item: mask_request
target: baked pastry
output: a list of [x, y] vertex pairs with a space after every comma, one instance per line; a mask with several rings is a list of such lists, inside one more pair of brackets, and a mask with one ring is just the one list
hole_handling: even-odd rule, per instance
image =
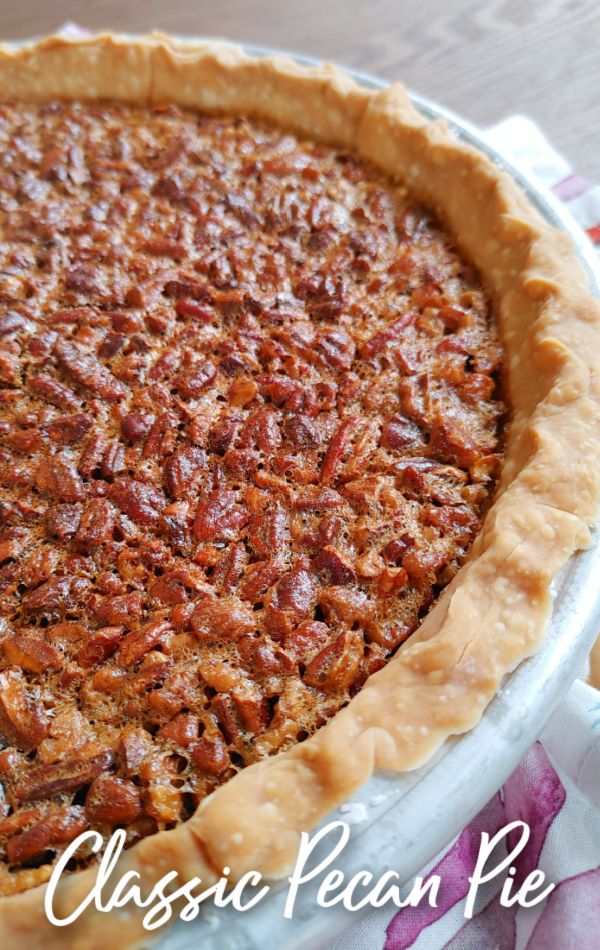
[[[549, 611], [549, 585], [560, 564], [586, 541], [598, 500], [598, 312], [566, 238], [543, 223], [509, 179], [481, 155], [413, 111], [399, 87], [372, 93], [330, 68], [306, 69], [281, 59], [252, 59], [226, 44], [177, 45], [162, 37], [128, 40], [105, 36], [76, 42], [53, 38], [24, 49], [3, 48], [0, 63], [2, 166], [2, 478], [0, 730], [8, 746], [0, 755], [6, 804], [0, 826], [3, 935], [47, 946], [66, 937], [43, 923], [42, 884], [65, 845], [84, 829], [126, 826], [131, 847], [122, 862], [150, 883], [170, 869], [206, 878], [228, 865], [234, 878], [250, 868], [277, 877], [293, 859], [299, 835], [363, 782], [375, 767], [406, 770], [424, 762], [447, 736], [470, 729], [508, 671], [538, 646]], [[142, 939], [140, 919], [88, 914], [68, 931], [74, 947]], [[65, 908], [91, 885], [90, 855], [83, 855], [63, 888]]]

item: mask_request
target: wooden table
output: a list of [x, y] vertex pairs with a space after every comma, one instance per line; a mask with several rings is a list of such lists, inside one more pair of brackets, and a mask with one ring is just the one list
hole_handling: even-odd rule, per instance
[[53, 30], [68, 19], [92, 29], [143, 31], [158, 28], [171, 32], [220, 36], [304, 52], [405, 82], [408, 86], [458, 111], [477, 124], [486, 125], [516, 111], [531, 115], [570, 159], [579, 173], [600, 181], [600, 2], [594, 0], [358, 0], [132, 0], [2, 0], [1, 32], [4, 38], [25, 37]]

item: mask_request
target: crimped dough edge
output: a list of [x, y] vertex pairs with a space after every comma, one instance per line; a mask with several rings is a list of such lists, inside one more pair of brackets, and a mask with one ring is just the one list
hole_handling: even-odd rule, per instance
[[[43, 102], [54, 98], [117, 99], [144, 104], [171, 102], [203, 111], [248, 114], [358, 153], [393, 178], [403, 179], [415, 194], [436, 209], [482, 276], [496, 307], [505, 356], [507, 394], [513, 414], [499, 489], [468, 559], [411, 639], [326, 726], [305, 742], [246, 769], [205, 799], [189, 822], [141, 840], [123, 856], [113, 880], [130, 869], [140, 873], [143, 893], [168, 871], [176, 869], [182, 882], [197, 875], [208, 885], [227, 864], [234, 880], [251, 868], [270, 878], [281, 877], [293, 863], [301, 836], [366, 781], [375, 769], [406, 771], [424, 764], [447, 738], [473, 728], [506, 674], [540, 647], [551, 611], [550, 582], [573, 552], [587, 545], [600, 498], [600, 311], [568, 236], [544, 223], [511, 178], [478, 150], [455, 139], [443, 121], [427, 121], [413, 108], [400, 84], [381, 91], [362, 88], [335, 66], [304, 67], [279, 56], [253, 57], [225, 42], [178, 42], [159, 34], [135, 38], [103, 34], [81, 40], [54, 36], [26, 46], [0, 45], [0, 98]], [[91, 909], [66, 929], [51, 926], [44, 913], [44, 885], [0, 900], [0, 942], [30, 950], [129, 948], [153, 942], [134, 906], [104, 914]], [[93, 867], [62, 880], [54, 907], [65, 917], [91, 889], [97, 872]]]

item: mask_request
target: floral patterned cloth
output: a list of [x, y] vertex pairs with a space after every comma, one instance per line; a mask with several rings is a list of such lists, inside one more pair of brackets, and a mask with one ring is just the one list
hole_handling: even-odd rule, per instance
[[[447, 850], [428, 867], [428, 874], [438, 874], [442, 880], [437, 909], [424, 902], [416, 908], [406, 908], [395, 914], [386, 907], [362, 919], [337, 942], [336, 950], [522, 950], [591, 950], [600, 947], [600, 693], [579, 680], [542, 736], [494, 798], [484, 808]], [[535, 867], [543, 871], [547, 881], [558, 885], [543, 903], [530, 909], [501, 907], [498, 900], [505, 874], [481, 887], [471, 920], [464, 917], [465, 902], [483, 831], [491, 836], [514, 820], [526, 821], [532, 833], [526, 846], [515, 862], [517, 887]], [[514, 843], [504, 838], [493, 858], [498, 864]]]
[[[361, 919], [336, 942], [335, 950], [539, 950], [594, 950], [600, 947], [600, 692], [578, 680], [542, 736], [502, 788], [444, 853], [433, 861], [426, 872], [439, 875], [442, 881], [437, 909], [426, 903], [394, 913], [388, 906]], [[517, 160], [563, 201], [600, 252], [600, 188], [574, 175], [564, 158], [552, 148], [534, 122], [522, 116], [513, 116], [488, 131], [485, 136], [498, 150]], [[464, 919], [465, 901], [484, 830], [491, 836], [514, 820], [526, 821], [531, 830], [530, 840], [514, 864], [516, 887], [536, 867], [556, 886], [544, 902], [529, 909], [501, 907], [499, 901], [504, 873], [480, 888], [472, 919]], [[510, 839], [501, 841], [502, 855], [494, 854], [496, 865], [514, 844]]]

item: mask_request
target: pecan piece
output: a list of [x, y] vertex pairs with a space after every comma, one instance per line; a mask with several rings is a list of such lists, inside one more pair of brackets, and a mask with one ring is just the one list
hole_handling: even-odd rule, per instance
[[249, 516], [247, 510], [238, 504], [236, 493], [228, 489], [214, 489], [200, 505], [196, 513], [193, 530], [195, 538], [200, 541], [227, 541], [234, 540], [238, 531], [242, 528], [247, 521]]
[[486, 374], [473, 372], [468, 375], [460, 387], [460, 392], [463, 397], [469, 404], [473, 405], [490, 400], [492, 396], [495, 386], [495, 381]]
[[265, 640], [245, 635], [237, 644], [237, 649], [244, 666], [260, 677], [276, 676], [293, 673], [295, 668], [293, 662], [285, 652]]
[[254, 447], [261, 451], [270, 453], [281, 445], [281, 435], [278, 422], [278, 412], [272, 409], [264, 408], [251, 413], [241, 431], [240, 440], [242, 446], [248, 448]]
[[93, 748], [88, 751], [81, 749], [77, 758], [39, 766], [22, 776], [15, 790], [15, 797], [21, 803], [49, 797], [55, 794], [77, 788], [90, 783], [99, 775], [109, 769], [114, 759], [113, 753], [109, 748], [95, 752]]
[[402, 567], [387, 567], [378, 575], [376, 585], [377, 594], [380, 598], [391, 597], [408, 586], [408, 576], [406, 570]]
[[211, 705], [217, 719], [220, 728], [228, 743], [235, 743], [240, 737], [240, 728], [236, 717], [232, 699], [229, 695], [225, 694], [219, 693], [213, 700]]
[[89, 822], [112, 825], [130, 824], [142, 817], [143, 809], [139, 790], [131, 781], [108, 774], [102, 774], [95, 779], [89, 789], [85, 802], [85, 814]]
[[16, 558], [25, 551], [30, 541], [30, 533], [27, 529], [16, 527], [2, 532], [0, 535], [0, 562], [10, 558]]
[[195, 445], [189, 444], [178, 449], [169, 459], [166, 466], [166, 479], [167, 489], [173, 498], [179, 499], [188, 491], [196, 485], [202, 472], [205, 468], [207, 459], [206, 454], [202, 449]]
[[281, 576], [283, 572], [283, 567], [277, 560], [270, 560], [268, 561], [263, 561], [250, 565], [246, 572], [245, 578], [240, 590], [240, 595], [244, 600], [248, 600], [254, 602], [258, 601]]
[[12, 671], [0, 673], [0, 726], [6, 740], [23, 752], [29, 752], [37, 747], [47, 734], [47, 719], [41, 703], [29, 694], [19, 673]]
[[193, 548], [190, 531], [188, 525], [188, 505], [184, 502], [176, 502], [166, 508], [163, 515], [163, 526], [164, 534], [171, 547], [186, 557], [191, 556]]
[[324, 623], [320, 621], [305, 621], [284, 637], [283, 642], [284, 647], [296, 661], [306, 663], [330, 641], [334, 635], [332, 630]]
[[30, 556], [25, 563], [21, 578], [24, 584], [32, 588], [44, 581], [48, 580], [59, 563], [60, 557], [58, 550], [54, 546], [44, 545], [40, 545]]
[[225, 454], [223, 458], [223, 464], [226, 471], [235, 481], [250, 479], [255, 473], [261, 461], [260, 453], [251, 449], [241, 449], [229, 449]]
[[277, 500], [274, 505], [265, 512], [253, 517], [248, 528], [248, 542], [256, 554], [267, 557], [275, 553], [280, 554], [283, 548], [289, 543], [290, 535], [289, 517], [287, 511]]
[[134, 591], [129, 593], [106, 598], [95, 607], [95, 615], [99, 621], [107, 624], [128, 627], [142, 616], [143, 610], [143, 599], [140, 591]]
[[125, 771], [128, 776], [137, 775], [140, 766], [151, 753], [153, 749], [152, 736], [144, 729], [140, 726], [126, 726], [121, 735], [119, 741], [119, 753], [124, 765]]
[[171, 375], [179, 366], [181, 361], [181, 357], [180, 353], [174, 350], [167, 350], [155, 362], [150, 373], [150, 379], [160, 381], [165, 379]]
[[57, 812], [45, 816], [31, 827], [13, 838], [7, 843], [6, 850], [8, 861], [16, 865], [29, 862], [54, 846], [61, 845], [71, 842], [86, 830], [88, 825], [83, 809], [79, 806], [64, 805]]
[[123, 636], [125, 630], [124, 626], [113, 626], [100, 629], [89, 634], [87, 640], [75, 656], [75, 662], [81, 667], [85, 669], [102, 663], [115, 652]]
[[326, 692], [334, 692], [348, 688], [352, 683], [357, 673], [364, 651], [364, 642], [359, 631], [347, 631], [340, 634], [335, 641], [327, 646], [316, 655], [308, 664], [303, 678], [306, 684], [313, 687]]
[[373, 615], [373, 606], [364, 592], [352, 587], [331, 587], [322, 591], [319, 596], [319, 606], [325, 615], [325, 619], [333, 625], [340, 622], [351, 626], [355, 624], [362, 626], [370, 621]]
[[232, 694], [232, 699], [244, 729], [256, 736], [263, 732], [268, 726], [270, 719], [270, 710], [267, 698], [261, 693], [257, 687], [248, 685], [247, 687], [234, 690]]
[[165, 454], [163, 448], [163, 441], [167, 435], [175, 430], [176, 426], [176, 419], [172, 412], [164, 412], [157, 417], [149, 431], [142, 453], [142, 457], [146, 459], [155, 457], [158, 458]]
[[345, 453], [356, 431], [358, 423], [358, 419], [354, 417], [350, 417], [342, 422], [331, 440], [324, 458], [321, 469], [321, 483], [328, 484], [334, 480]]
[[39, 375], [28, 378], [28, 388], [36, 395], [55, 406], [62, 409], [71, 410], [79, 407], [80, 401], [76, 395], [62, 383], [48, 376]]
[[4, 439], [7, 445], [16, 452], [29, 455], [33, 454], [38, 451], [41, 445], [41, 434], [39, 429], [35, 428], [18, 428], [8, 432], [4, 435]]
[[[51, 330], [46, 330], [40, 332], [29, 340], [27, 348], [29, 353], [36, 357], [45, 358], [51, 354], [59, 334]], [[79, 401], [72, 393], [74, 401], [71, 405], [61, 405], [62, 408], [75, 408]], [[41, 396], [56, 405], [51, 398], [45, 396]]]
[[38, 465], [35, 478], [36, 486], [39, 490], [47, 493], [60, 502], [73, 502], [81, 500], [84, 496], [84, 486], [78, 473], [71, 463], [58, 457], [52, 457]]
[[317, 581], [313, 575], [302, 569], [296, 569], [285, 574], [278, 582], [273, 590], [269, 595], [265, 617], [265, 625], [268, 631], [275, 637], [282, 637], [289, 633], [297, 623], [299, 623], [314, 606], [316, 602]]
[[336, 585], [344, 585], [356, 582], [356, 574], [353, 568], [338, 550], [334, 546], [326, 545], [312, 562], [312, 567], [316, 574], [320, 576], [325, 583]]
[[80, 385], [95, 392], [108, 401], [118, 401], [127, 395], [127, 389], [94, 355], [87, 353], [79, 347], [65, 340], [59, 340], [55, 347], [55, 352], [59, 365]]
[[0, 337], [7, 337], [21, 332], [28, 329], [30, 325], [28, 320], [23, 316], [15, 311], [8, 311], [0, 315]]
[[197, 672], [191, 668], [187, 670], [175, 670], [167, 676], [163, 689], [159, 692], [154, 692], [148, 699], [148, 703], [160, 716], [172, 717], [186, 707], [190, 708], [196, 706], [200, 702], [204, 702], [205, 698], [200, 693], [200, 685]]
[[[33, 807], [19, 810], [4, 818], [0, 823], [0, 833], [3, 837], [10, 838], [27, 828], [27, 826], [39, 820], [43, 814], [42, 810], [38, 807]], [[16, 761], [15, 768], [23, 764]]]
[[319, 446], [321, 440], [318, 428], [308, 415], [300, 413], [293, 413], [286, 417], [283, 426], [284, 432], [286, 437], [296, 449], [303, 450], [313, 449]]
[[49, 315], [49, 320], [52, 325], [64, 324], [79, 325], [84, 326], [88, 324], [90, 315], [94, 312], [85, 307], [84, 306], [61, 309], [54, 312]]
[[176, 260], [180, 260], [186, 256], [186, 250], [183, 244], [164, 238], [153, 238], [142, 243], [142, 250], [154, 256], [165, 256]]
[[430, 436], [430, 449], [443, 460], [466, 468], [475, 463], [480, 456], [485, 455], [493, 448], [493, 439], [479, 441], [471, 436], [468, 431], [468, 427], [457, 419], [443, 418], [439, 415], [434, 421]]
[[[119, 691], [127, 680], [128, 675], [124, 670], [114, 667], [110, 667], [100, 666], [97, 672], [93, 674], [91, 681], [92, 688], [100, 693], [111, 695]], [[83, 670], [78, 667], [73, 668], [80, 676], [83, 675]]]
[[134, 665], [145, 656], [148, 652], [156, 647], [167, 634], [171, 633], [173, 628], [168, 621], [159, 621], [131, 631], [123, 640], [119, 648], [117, 657], [119, 664], [127, 668]]
[[411, 535], [404, 533], [399, 537], [391, 540], [384, 546], [381, 553], [385, 559], [394, 564], [400, 564], [404, 556], [414, 544], [414, 539]]
[[339, 317], [344, 307], [346, 293], [345, 280], [341, 277], [329, 273], [324, 275], [316, 275], [306, 280], [299, 281], [294, 288], [294, 293], [299, 297], [307, 300], [311, 312], [316, 319], [334, 320]]
[[77, 469], [80, 475], [85, 478], [89, 478], [93, 476], [96, 471], [99, 471], [107, 444], [105, 437], [100, 435], [90, 437], [81, 455]]
[[188, 359], [186, 363], [185, 357], [183, 370], [175, 377], [174, 383], [185, 397], [194, 399], [201, 395], [211, 384], [217, 376], [217, 367], [209, 360], [195, 361]]
[[125, 452], [124, 447], [119, 440], [113, 439], [108, 442], [105, 450], [103, 454], [100, 470], [102, 478], [110, 481], [118, 474], [124, 471], [125, 467]]
[[[229, 403], [234, 406], [245, 406], [253, 401], [259, 390], [257, 383], [253, 380], [243, 379], [237, 379], [232, 384], [229, 390], [228, 399]], [[229, 369], [230, 364], [225, 363], [223, 359], [220, 364], [221, 368]]]
[[142, 482], [132, 479], [118, 478], [109, 488], [107, 493], [109, 498], [135, 523], [144, 526], [156, 526], [160, 520], [160, 516], [167, 503], [165, 496], [153, 487]]
[[211, 428], [208, 434], [208, 446], [211, 451], [217, 454], [223, 455], [230, 447], [236, 437], [240, 423], [240, 418], [236, 413], [222, 415], [217, 422]]
[[402, 415], [395, 415], [384, 424], [381, 435], [381, 444], [385, 447], [394, 450], [399, 450], [407, 448], [413, 449], [419, 446], [423, 438], [422, 433], [418, 426]]
[[436, 575], [447, 562], [448, 556], [441, 552], [433, 550], [429, 551], [424, 550], [422, 551], [415, 550], [409, 552], [403, 559], [402, 565], [412, 583], [421, 588], [433, 583]]
[[336, 490], [328, 488], [320, 489], [317, 488], [299, 492], [294, 499], [293, 506], [296, 510], [326, 510], [344, 506], [344, 499]]
[[219, 735], [215, 734], [212, 738], [205, 736], [201, 737], [188, 748], [195, 766], [210, 775], [217, 777], [222, 775], [232, 766], [225, 743]]
[[143, 323], [141, 318], [131, 313], [123, 311], [113, 311], [106, 314], [110, 319], [113, 327], [115, 331], [129, 335], [138, 333], [143, 330]]
[[[151, 783], [144, 793], [144, 803], [146, 812], [157, 821], [162, 824], [172, 824], [180, 821], [182, 801], [180, 791], [171, 785], [159, 780]], [[161, 771], [165, 770], [163, 765]]]
[[179, 299], [175, 306], [175, 310], [178, 316], [183, 317], [189, 317], [197, 321], [202, 324], [206, 324], [211, 323], [214, 319], [214, 311], [191, 300]]
[[443, 535], [453, 534], [460, 543], [466, 542], [479, 525], [478, 517], [466, 506], [456, 506], [446, 505], [440, 506], [428, 505], [423, 508], [422, 517], [423, 523], [438, 528]]
[[212, 578], [215, 588], [222, 594], [232, 593], [236, 588], [243, 574], [247, 560], [247, 553], [244, 545], [240, 543], [236, 545], [232, 545], [218, 563]]
[[185, 604], [191, 599], [190, 591], [197, 591], [201, 586], [198, 579], [190, 571], [183, 569], [177, 569], [162, 576], [153, 583], [148, 592], [150, 597], [163, 604], [172, 605]]
[[200, 721], [198, 717], [190, 713], [180, 713], [160, 728], [158, 734], [161, 738], [169, 740], [180, 746], [186, 747], [198, 739]]
[[355, 344], [353, 339], [346, 331], [341, 328], [337, 328], [324, 336], [319, 338], [317, 345], [317, 349], [321, 355], [326, 365], [339, 369], [349, 369], [355, 356]]
[[33, 591], [25, 595], [22, 599], [22, 607], [28, 613], [54, 612], [74, 606], [80, 596], [87, 590], [89, 585], [86, 580], [75, 576], [52, 578]]
[[227, 597], [219, 600], [207, 599], [201, 602], [195, 609], [190, 619], [191, 628], [196, 636], [202, 641], [221, 640], [237, 640], [254, 629], [256, 625], [256, 620], [253, 611], [235, 598]]
[[121, 431], [124, 437], [128, 442], [135, 443], [146, 437], [152, 426], [153, 420], [153, 416], [137, 412], [132, 412], [123, 417], [121, 421]]
[[53, 421], [45, 428], [51, 440], [60, 445], [71, 445], [80, 443], [92, 426], [93, 422], [92, 418], [88, 414], [81, 413], [70, 416], [61, 418]]
[[48, 509], [46, 513], [46, 529], [48, 534], [64, 540], [72, 537], [77, 530], [80, 522], [83, 507], [79, 504], [72, 505], [59, 505]]
[[112, 505], [105, 499], [98, 498], [89, 501], [82, 513], [76, 536], [76, 541], [83, 549], [88, 550], [112, 539], [116, 516], [116, 512]]
[[416, 313], [410, 312], [404, 314], [396, 320], [381, 330], [376, 333], [361, 345], [359, 349], [359, 354], [363, 360], [369, 360], [378, 355], [391, 343], [402, 338], [403, 331], [415, 323], [416, 317]]
[[20, 631], [15, 631], [3, 640], [2, 647], [9, 663], [35, 673], [39, 673], [45, 670], [59, 669], [62, 664], [62, 656], [57, 649], [37, 636], [30, 636]]

